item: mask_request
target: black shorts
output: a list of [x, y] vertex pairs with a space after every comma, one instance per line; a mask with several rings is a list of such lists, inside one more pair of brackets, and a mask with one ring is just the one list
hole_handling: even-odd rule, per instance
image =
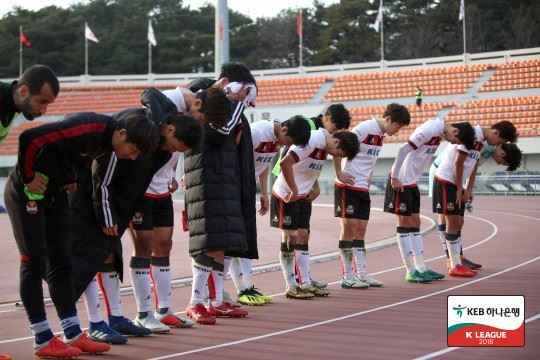
[[312, 203], [305, 200], [299, 200], [291, 203], [287, 203], [274, 195], [272, 195], [271, 202], [271, 207], [270, 220], [271, 226], [285, 230], [310, 229], [310, 221], [312, 210]]
[[369, 191], [363, 190], [358, 190], [341, 186], [335, 185], [334, 198], [334, 217], [369, 220], [371, 203]]
[[171, 195], [163, 197], [150, 197], [144, 196], [141, 200], [137, 202], [132, 219], [133, 228], [136, 230], [152, 230], [156, 227], [174, 227], [174, 212], [172, 199]]
[[461, 207], [457, 207], [456, 200], [457, 186], [451, 183], [441, 179], [435, 177], [433, 185], [433, 213], [452, 215], [459, 215], [464, 216], [465, 205], [462, 202]]
[[417, 185], [405, 187], [402, 193], [400, 190], [395, 191], [392, 187], [390, 178], [389, 178], [386, 185], [384, 204], [384, 212], [405, 216], [410, 216], [413, 214], [419, 214], [420, 210], [420, 193]]

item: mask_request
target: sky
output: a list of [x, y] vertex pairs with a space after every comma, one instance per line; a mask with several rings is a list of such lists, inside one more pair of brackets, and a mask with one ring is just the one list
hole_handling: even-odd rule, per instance
[[[262, 16], [272, 17], [276, 15], [282, 10], [286, 8], [312, 7], [313, 0], [259, 0], [255, 1], [251, 0], [228, 0], [228, 4], [229, 8], [248, 16], [254, 19]], [[19, 6], [23, 8], [35, 11], [43, 7], [54, 5], [65, 8], [75, 3], [86, 2], [89, 0], [0, 0], [0, 17], [2, 17], [15, 6]], [[183, 3], [195, 9], [206, 3], [216, 3], [216, 0], [184, 0]], [[338, 0], [320, 0], [323, 4], [327, 5], [340, 2]]]

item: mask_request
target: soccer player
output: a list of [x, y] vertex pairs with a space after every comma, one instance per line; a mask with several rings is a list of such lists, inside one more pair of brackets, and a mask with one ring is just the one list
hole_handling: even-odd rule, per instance
[[352, 159], [347, 160], [343, 166], [340, 157], [334, 157], [334, 163], [337, 179], [335, 183], [334, 202], [334, 215], [341, 219], [341, 232], [338, 247], [343, 266], [343, 277], [341, 281], [341, 288], [351, 289], [366, 288], [370, 286], [379, 287], [384, 284], [368, 275], [365, 260], [365, 235], [370, 213], [370, 199], [369, 190], [371, 175], [382, 147], [385, 134], [390, 135], [396, 134], [403, 126], [407, 126], [410, 122], [410, 115], [406, 107], [393, 103], [387, 106], [381, 117], [364, 121], [353, 128], [352, 132], [357, 138], [360, 144], [358, 154]]
[[473, 149], [475, 134], [472, 125], [466, 122], [453, 124], [447, 123], [442, 119], [435, 118], [427, 121], [417, 127], [408, 140], [399, 150], [393, 165], [386, 188], [384, 207], [385, 212], [396, 214], [397, 220], [397, 238], [401, 256], [406, 269], [406, 281], [421, 283], [444, 278], [444, 276], [426, 267], [423, 257], [423, 240], [420, 230], [420, 195], [417, 184], [422, 173], [432, 158], [443, 139], [453, 144], [462, 144], [468, 149]]
[[[18, 161], [15, 169], [11, 171], [6, 185], [5, 200], [14, 234], [21, 256], [20, 294], [34, 335], [35, 356], [57, 358], [79, 356], [82, 352], [99, 353], [109, 351], [109, 345], [92, 341], [81, 330], [75, 304], [76, 299], [72, 282], [71, 253], [71, 213], [68, 201], [67, 190], [73, 190], [78, 180], [78, 172], [94, 159], [111, 152], [121, 159], [135, 159], [142, 153], [148, 153], [156, 147], [158, 142], [157, 128], [147, 117], [135, 115], [118, 121], [109, 116], [92, 113], [81, 113], [66, 117], [63, 121], [51, 123], [25, 131], [20, 135]], [[48, 283], [51, 297], [56, 308], [64, 334], [64, 342], [54, 337], [46, 317], [43, 299], [42, 281], [45, 277]]]
[[[271, 212], [271, 226], [281, 228], [280, 262], [286, 284], [286, 297], [296, 299], [308, 299], [317, 296], [329, 296], [329, 290], [313, 286], [311, 279], [308, 247], [310, 222], [312, 202], [320, 193], [317, 179], [327, 158], [327, 154], [352, 159], [358, 152], [358, 138], [353, 133], [346, 131], [338, 132], [331, 134], [325, 129], [312, 130], [308, 145], [303, 147], [291, 146], [285, 157], [281, 160], [281, 172], [272, 189]], [[298, 283], [296, 279], [294, 260], [295, 257], [298, 269]]]
[[[462, 264], [460, 256], [461, 245], [460, 240], [460, 233], [463, 222], [465, 203], [471, 199], [474, 183], [481, 153], [486, 142], [490, 145], [500, 145], [517, 140], [516, 127], [510, 121], [502, 121], [495, 124], [490, 128], [478, 126], [474, 126], [475, 134], [475, 142], [473, 150], [468, 150], [462, 145], [450, 145], [449, 149], [444, 152], [444, 156], [435, 173], [435, 178], [433, 186], [433, 212], [444, 215], [446, 226], [445, 239], [450, 259], [449, 276], [472, 277], [476, 275], [476, 271]], [[464, 179], [467, 180], [464, 188]]]

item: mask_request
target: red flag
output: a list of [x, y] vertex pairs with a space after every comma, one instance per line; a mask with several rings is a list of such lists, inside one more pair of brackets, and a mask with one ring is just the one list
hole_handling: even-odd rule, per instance
[[32, 43], [31, 42], [26, 36], [22, 30], [20, 30], [19, 39], [21, 44], [26, 47], [31, 47]]
[[302, 37], [303, 29], [303, 25], [302, 10], [299, 10], [299, 14], [297, 16], [297, 33], [298, 37]]

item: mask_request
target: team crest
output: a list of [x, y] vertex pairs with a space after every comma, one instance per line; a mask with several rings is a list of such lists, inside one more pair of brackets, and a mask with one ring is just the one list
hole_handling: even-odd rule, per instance
[[437, 202], [436, 209], [441, 209], [441, 205], [442, 204], [438, 203]]
[[28, 201], [26, 205], [26, 212], [30, 215], [34, 215], [38, 213], [38, 209], [37, 202], [35, 201]]
[[283, 224], [286, 225], [291, 225], [291, 217], [289, 216], [284, 216], [283, 219]]
[[407, 211], [407, 207], [405, 203], [400, 203], [399, 206], [399, 212], [405, 212]]
[[346, 208], [346, 214], [353, 214], [354, 212], [354, 206], [352, 205], [348, 205]]
[[454, 208], [454, 203], [450, 202], [448, 202], [447, 205], [447, 210], [450, 211], [454, 211], [455, 207]]
[[140, 225], [143, 224], [143, 214], [140, 212], [135, 212], [132, 218], [132, 223], [136, 225]]

